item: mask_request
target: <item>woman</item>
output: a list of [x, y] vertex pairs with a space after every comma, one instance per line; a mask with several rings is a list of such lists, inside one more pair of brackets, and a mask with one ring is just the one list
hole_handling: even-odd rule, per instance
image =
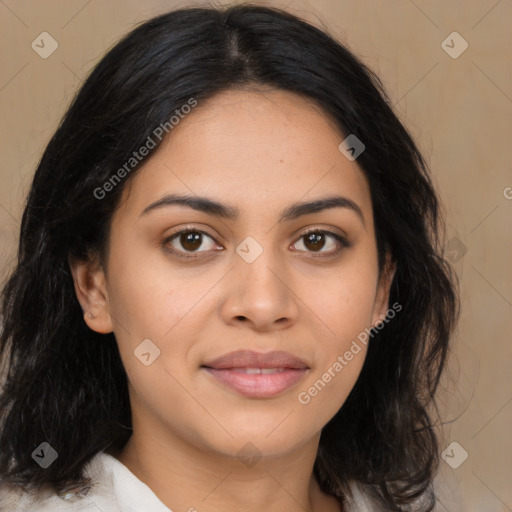
[[3, 292], [3, 330], [0, 341], [6, 379], [0, 395], [0, 502], [6, 510], [185, 510], [314, 511], [365, 510], [432, 510], [436, 499], [433, 481], [438, 462], [438, 446], [430, 413], [458, 310], [454, 279], [442, 255], [437, 197], [421, 154], [393, 112], [379, 79], [331, 36], [284, 11], [249, 4], [225, 8], [189, 8], [171, 12], [143, 23], [107, 53], [85, 82], [44, 153], [35, 174], [22, 220], [18, 263]]

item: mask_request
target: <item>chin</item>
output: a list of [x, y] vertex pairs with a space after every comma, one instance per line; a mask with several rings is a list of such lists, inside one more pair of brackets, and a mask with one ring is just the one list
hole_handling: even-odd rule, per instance
[[315, 433], [311, 433], [311, 436], [306, 436], [303, 428], [290, 429], [289, 424], [287, 427], [281, 426], [276, 429], [277, 422], [272, 429], [262, 428], [255, 425], [237, 429], [226, 428], [234, 437], [230, 437], [224, 436], [216, 442], [212, 443], [213, 439], [208, 439], [208, 446], [221, 455], [239, 458], [244, 464], [246, 459], [251, 460], [259, 459], [262, 457], [273, 458], [277, 458], [288, 455], [310, 441], [315, 437]]

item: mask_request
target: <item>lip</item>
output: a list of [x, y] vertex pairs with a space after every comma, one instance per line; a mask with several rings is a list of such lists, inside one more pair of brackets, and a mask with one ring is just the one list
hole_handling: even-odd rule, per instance
[[203, 365], [210, 368], [217, 369], [250, 368], [280, 368], [307, 369], [309, 367], [305, 361], [287, 352], [281, 351], [273, 351], [265, 353], [261, 353], [249, 350], [242, 350], [240, 351], [231, 352], [220, 357]]
[[[306, 362], [289, 353], [281, 351], [276, 351], [264, 353], [246, 350], [228, 353], [212, 361], [206, 363], [201, 367], [217, 381], [240, 394], [253, 398], [268, 398], [276, 396], [288, 390], [298, 384], [308, 371], [309, 367]], [[264, 373], [253, 373], [254, 370], [248, 370], [252, 373], [246, 373], [247, 369], [262, 369]]]

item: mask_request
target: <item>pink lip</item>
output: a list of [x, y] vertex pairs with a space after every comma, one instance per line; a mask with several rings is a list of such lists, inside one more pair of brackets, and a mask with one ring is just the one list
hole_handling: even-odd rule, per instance
[[[266, 398], [275, 396], [294, 386], [302, 379], [309, 369], [308, 365], [302, 360], [286, 352], [280, 351], [265, 353], [259, 353], [251, 351], [236, 351], [223, 356], [201, 366], [212, 376], [221, 383], [243, 395], [254, 398]], [[273, 369], [279, 369], [279, 372], [271, 373], [246, 374], [244, 370], [248, 368]]]
[[284, 368], [305, 369], [309, 368], [306, 362], [298, 358], [287, 352], [281, 351], [275, 351], [263, 353], [247, 350], [242, 350], [226, 354], [212, 361], [205, 363], [203, 366], [216, 369], [251, 368]]

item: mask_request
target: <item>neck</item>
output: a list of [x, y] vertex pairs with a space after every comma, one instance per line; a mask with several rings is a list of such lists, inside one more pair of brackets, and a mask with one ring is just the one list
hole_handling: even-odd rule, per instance
[[202, 449], [177, 439], [162, 444], [156, 441], [160, 436], [137, 436], [134, 428], [134, 434], [122, 449], [109, 452], [127, 467], [134, 475], [151, 488], [158, 498], [172, 510], [196, 510], [206, 509], [210, 512], [228, 512], [242, 510], [246, 512], [276, 512], [284, 510], [292, 512], [340, 512], [341, 506], [337, 499], [322, 492], [312, 472], [318, 446], [319, 436], [309, 444], [291, 454], [279, 457], [265, 457], [241, 460], [237, 457], [229, 457]]

